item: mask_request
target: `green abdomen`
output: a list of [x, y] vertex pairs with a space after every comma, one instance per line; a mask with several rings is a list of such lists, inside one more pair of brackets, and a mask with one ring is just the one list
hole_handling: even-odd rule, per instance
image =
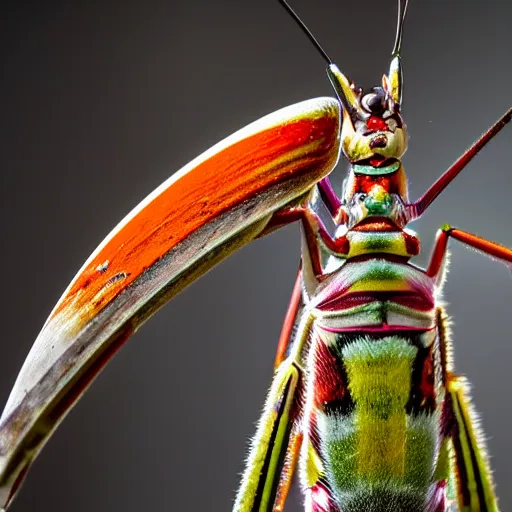
[[[333, 500], [342, 512], [408, 512], [428, 510], [428, 500], [436, 484], [436, 466], [439, 454], [439, 415], [434, 394], [434, 375], [427, 375], [433, 366], [430, 349], [423, 346], [421, 336], [404, 332], [368, 335], [324, 333], [317, 327], [313, 337], [312, 355], [310, 359], [311, 378], [308, 393], [311, 409], [309, 421], [308, 456], [317, 455], [316, 464], [306, 464], [319, 480], [324, 482]], [[308, 478], [310, 485], [315, 476], [310, 474]]]

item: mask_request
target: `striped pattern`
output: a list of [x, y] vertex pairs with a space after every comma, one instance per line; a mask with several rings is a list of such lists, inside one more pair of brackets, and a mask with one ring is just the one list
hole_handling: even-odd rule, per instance
[[432, 281], [423, 272], [412, 266], [382, 258], [376, 258], [361, 262], [347, 262], [334, 274], [325, 280], [318, 292], [310, 301], [310, 305], [319, 325], [326, 330], [337, 332], [350, 328], [359, 330], [364, 326], [379, 328], [384, 324], [390, 327], [425, 330], [432, 329], [435, 325], [434, 287]]
[[307, 366], [308, 379], [304, 446], [302, 451], [301, 478], [306, 491], [308, 510], [315, 512], [382, 512], [391, 510], [399, 512], [444, 512], [447, 451], [442, 445], [443, 373], [436, 332], [437, 316], [435, 282], [421, 270], [407, 263], [410, 252], [406, 238], [415, 235], [396, 229], [385, 231], [348, 230], [346, 236], [357, 255], [376, 255], [360, 261], [349, 259], [319, 284], [317, 291], [310, 298], [306, 308], [314, 320], [311, 335], [311, 346]]
[[340, 506], [343, 511], [424, 511], [428, 497], [435, 487], [434, 475], [438, 454], [438, 442], [440, 425], [439, 412], [422, 406], [412, 410], [408, 405], [412, 397], [414, 372], [421, 374], [426, 360], [418, 355], [423, 347], [414, 346], [417, 340], [397, 336], [381, 337], [353, 337], [339, 336], [325, 340], [320, 331], [316, 330], [308, 370], [313, 375], [308, 390], [310, 400], [307, 450], [302, 450], [306, 460], [302, 467], [302, 478], [311, 489], [316, 481], [324, 481], [330, 490], [333, 510]]
[[[339, 155], [339, 104], [331, 98], [318, 98], [285, 108], [261, 119], [234, 134], [201, 155], [172, 176], [152, 193], [119, 223], [84, 264], [54, 309], [34, 344], [20, 372], [0, 420], [0, 509], [10, 503], [32, 461], [65, 414], [124, 341], [148, 318], [174, 295], [230, 254], [263, 233], [273, 213], [309, 190], [332, 170]], [[268, 494], [266, 489], [261, 495], [263, 500]]]
[[[195, 260], [206, 257], [212, 246], [218, 246], [251, 224], [260, 220], [304, 192], [331, 170], [337, 158], [338, 104], [327, 98], [302, 103], [274, 113], [250, 125], [213, 147], [176, 173], [152, 193], [121, 221], [89, 258], [58, 302], [29, 353], [4, 411], [4, 417], [20, 402], [19, 388], [31, 389], [70, 345], [73, 338], [130, 286], [149, 279], [148, 273], [167, 255], [176, 250], [172, 266], [165, 269], [166, 281], [174, 279]], [[185, 257], [184, 244], [200, 232], [205, 234]], [[45, 350], [50, 343], [53, 350]]]
[[476, 417], [471, 410], [466, 394], [466, 384], [462, 378], [451, 376], [448, 383], [449, 401], [454, 418], [452, 434], [454, 455], [457, 462], [455, 469], [458, 481], [457, 490], [458, 499], [461, 512], [498, 512], [497, 505], [492, 486], [487, 458], [481, 447], [481, 435], [478, 429]]
[[[306, 494], [306, 511], [311, 512], [472, 512], [498, 512], [485, 450], [466, 396], [462, 379], [452, 374], [446, 318], [437, 301], [439, 293], [434, 280], [423, 271], [398, 258], [394, 246], [390, 245], [390, 251], [360, 260], [346, 260], [331, 274], [321, 281], [312, 297], [305, 297], [305, 309], [312, 320], [309, 355], [307, 361], [307, 382], [301, 478]], [[368, 254], [374, 253], [373, 235], [360, 230], [363, 253], [367, 242]], [[401, 236], [394, 232], [395, 240]]]

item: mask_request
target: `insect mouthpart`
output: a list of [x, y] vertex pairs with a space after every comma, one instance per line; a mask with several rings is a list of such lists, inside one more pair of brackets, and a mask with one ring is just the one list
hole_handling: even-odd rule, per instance
[[[355, 164], [360, 167], [370, 166], [374, 168], [387, 168], [389, 167], [398, 168], [401, 162], [396, 158], [388, 158], [379, 154], [376, 154], [370, 157], [356, 162]], [[373, 143], [379, 144], [380, 135], [374, 139], [370, 142], [370, 146], [372, 149], [382, 147], [386, 146], [376, 145], [372, 146], [372, 142]], [[376, 174], [381, 174], [376, 170]], [[354, 169], [357, 174], [357, 169], [358, 168]]]
[[372, 139], [369, 144], [370, 149], [381, 148], [383, 148], [387, 146], [388, 140], [385, 134], [380, 134]]

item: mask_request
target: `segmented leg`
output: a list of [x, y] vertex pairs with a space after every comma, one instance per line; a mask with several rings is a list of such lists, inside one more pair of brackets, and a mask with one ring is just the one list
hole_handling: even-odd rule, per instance
[[469, 401], [466, 382], [463, 378], [454, 374], [448, 374], [447, 404], [450, 409], [452, 422], [450, 435], [453, 443], [455, 479], [457, 483], [456, 487], [459, 507], [460, 512], [498, 512], [498, 508], [493, 483], [483, 439], [478, 427], [478, 421]]
[[443, 412], [443, 433], [445, 439], [438, 465], [438, 480], [446, 479], [446, 499], [445, 508], [441, 508], [439, 512], [499, 512], [491, 474], [486, 453], [484, 440], [479, 430], [476, 416], [472, 409], [467, 390], [467, 385], [464, 378], [453, 373], [450, 355], [450, 347], [446, 316], [442, 308], [438, 308], [437, 319], [442, 377], [442, 382], [446, 390], [445, 404]]
[[[273, 512], [282, 512], [290, 489], [293, 477], [300, 453], [303, 437], [300, 422], [300, 413], [297, 412], [289, 442], [282, 467], [274, 504]], [[291, 349], [295, 340], [295, 332], [297, 324], [300, 318], [300, 313], [303, 306], [302, 293], [302, 273], [299, 267], [296, 280], [280, 336], [275, 361], [276, 368], [282, 363]]]
[[471, 247], [503, 263], [512, 264], [512, 250], [504, 246], [469, 233], [444, 224], [438, 232], [435, 244], [429, 265], [426, 272], [429, 277], [437, 277], [441, 271], [446, 254], [447, 245], [450, 237], [455, 239], [470, 247]]
[[274, 364], [275, 368], [279, 366], [285, 358], [294, 340], [294, 329], [297, 324], [300, 311], [303, 306], [302, 295], [302, 273], [299, 267], [295, 284], [292, 293], [280, 336]]
[[301, 378], [299, 368], [293, 363], [286, 360], [278, 368], [273, 381], [256, 434], [253, 440], [242, 481], [233, 510], [237, 512], [268, 512], [272, 511], [281, 476], [281, 471], [286, 456], [291, 432], [296, 414], [296, 398]]
[[251, 448], [233, 510], [233, 512], [268, 512], [282, 510], [291, 482], [291, 476], [295, 467], [300, 449], [301, 437], [297, 420], [301, 413], [301, 402], [299, 398], [303, 389], [302, 367], [303, 349], [308, 338], [310, 319], [306, 317], [300, 324], [289, 354], [277, 368]]

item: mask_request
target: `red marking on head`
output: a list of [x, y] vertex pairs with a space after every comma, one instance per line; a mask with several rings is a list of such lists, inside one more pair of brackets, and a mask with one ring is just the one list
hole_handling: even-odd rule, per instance
[[372, 116], [367, 120], [366, 125], [369, 131], [384, 131], [388, 130], [388, 126], [386, 122], [381, 118], [376, 116]]

